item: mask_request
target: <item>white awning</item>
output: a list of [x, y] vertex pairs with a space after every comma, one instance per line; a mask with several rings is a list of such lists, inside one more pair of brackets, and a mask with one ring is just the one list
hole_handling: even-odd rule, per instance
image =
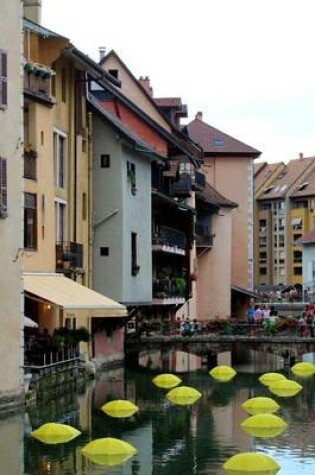
[[64, 316], [69, 318], [78, 317], [127, 317], [127, 310], [125, 306], [103, 295], [60, 274], [50, 273], [44, 273], [32, 274], [24, 273], [24, 288], [25, 292], [33, 295], [36, 297], [56, 305], [62, 308], [64, 312]]
[[302, 224], [302, 218], [293, 218], [291, 221], [291, 225], [294, 226], [301, 226]]

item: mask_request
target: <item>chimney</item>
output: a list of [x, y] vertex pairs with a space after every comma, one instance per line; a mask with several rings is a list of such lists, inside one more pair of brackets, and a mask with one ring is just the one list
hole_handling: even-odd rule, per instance
[[97, 49], [99, 49], [99, 53], [100, 63], [102, 60], [106, 55], [106, 47], [102, 46], [101, 46]]
[[197, 113], [195, 117], [197, 119], [202, 121], [203, 117], [203, 113], [200, 111], [198, 112]]
[[24, 0], [24, 17], [38, 24], [41, 24], [42, 19], [41, 10], [42, 4], [42, 0]]
[[138, 81], [139, 83], [147, 93], [150, 97], [153, 97], [153, 90], [150, 84], [150, 80], [148, 76], [142, 77], [144, 76], [140, 76], [139, 80]]
[[303, 153], [300, 152], [299, 155], [299, 159], [302, 159], [303, 157]]

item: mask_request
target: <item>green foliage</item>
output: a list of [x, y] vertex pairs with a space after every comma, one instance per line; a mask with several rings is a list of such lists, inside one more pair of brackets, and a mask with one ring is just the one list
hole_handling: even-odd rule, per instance
[[186, 280], [182, 277], [176, 277], [172, 278], [172, 286], [176, 294], [177, 295], [183, 297], [185, 296], [186, 288]]

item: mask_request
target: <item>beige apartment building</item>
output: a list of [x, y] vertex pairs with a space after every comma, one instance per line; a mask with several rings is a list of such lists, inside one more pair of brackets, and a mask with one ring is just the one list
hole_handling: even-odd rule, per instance
[[1, 298], [0, 315], [0, 357], [2, 366], [6, 370], [1, 372], [0, 381], [0, 406], [19, 402], [23, 400], [23, 376], [21, 368], [23, 364], [21, 347], [22, 343], [23, 310], [21, 266], [22, 234], [22, 198], [21, 163], [23, 136], [22, 121], [22, 86], [21, 63], [21, 43], [22, 17], [21, 2], [17, 0], [2, 0], [0, 22], [1, 27], [0, 50], [0, 267], [1, 271], [0, 282], [0, 294]]
[[315, 157], [304, 157], [301, 153], [299, 158], [291, 160], [286, 164], [282, 163], [270, 164], [265, 163], [257, 164], [254, 175], [255, 197], [255, 285], [289, 285], [302, 287], [303, 265], [303, 249], [299, 242], [300, 238], [314, 227], [315, 221]]
[[[213, 221], [213, 246], [211, 252], [199, 256], [199, 264], [206, 274], [199, 275], [201, 282], [205, 281], [208, 285], [201, 292], [208, 292], [209, 309], [219, 297], [217, 289], [225, 289], [224, 304], [219, 315], [226, 318], [232, 315], [239, 316], [244, 314], [246, 302], [252, 295], [253, 285], [253, 192], [253, 160], [261, 155], [259, 151], [235, 139], [204, 122], [201, 111], [187, 126], [189, 136], [204, 149], [204, 158], [202, 167], [207, 183], [223, 196], [226, 202], [219, 211]], [[203, 303], [197, 310], [197, 314], [204, 314], [207, 310]], [[198, 297], [198, 302], [204, 302], [204, 298]], [[210, 297], [212, 288], [214, 290], [213, 297]]]

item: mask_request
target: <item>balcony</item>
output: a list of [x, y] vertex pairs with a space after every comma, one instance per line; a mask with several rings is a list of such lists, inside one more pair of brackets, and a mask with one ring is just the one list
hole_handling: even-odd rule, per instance
[[182, 255], [186, 255], [187, 241], [186, 235], [182, 232], [178, 230], [165, 226], [160, 226], [159, 230], [153, 235], [152, 240], [152, 251], [159, 251]]
[[211, 232], [211, 231], [210, 227], [203, 224], [196, 223], [195, 225], [196, 243], [196, 247], [199, 248], [212, 248], [213, 246], [213, 240], [214, 236]]
[[186, 295], [188, 294], [187, 290], [187, 282], [185, 278], [181, 277], [174, 277], [172, 278], [163, 278], [153, 279], [153, 304], [158, 304], [162, 305], [169, 304], [181, 304], [185, 303]]
[[191, 196], [192, 192], [192, 177], [189, 175], [181, 175], [179, 180], [171, 184], [171, 188], [170, 193], [171, 197], [187, 198]]
[[57, 242], [56, 245], [56, 271], [65, 273], [65, 274], [74, 272], [75, 273], [83, 273], [83, 245], [75, 242]]
[[46, 66], [36, 63], [30, 62], [26, 62], [24, 66], [24, 92], [43, 100], [46, 102], [52, 102], [51, 91], [51, 77], [55, 74], [53, 70]]

